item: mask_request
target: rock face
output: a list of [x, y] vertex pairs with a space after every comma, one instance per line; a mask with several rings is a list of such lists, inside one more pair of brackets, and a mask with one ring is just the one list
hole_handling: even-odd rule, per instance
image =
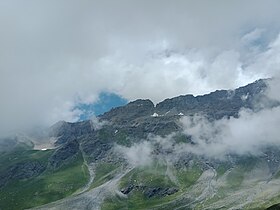
[[86, 134], [90, 133], [93, 129], [90, 121], [86, 121], [74, 123], [64, 122], [66, 121], [61, 121], [53, 125], [49, 130], [49, 136], [52, 137], [56, 137], [59, 139], [56, 141], [56, 145], [60, 145], [68, 141], [74, 140], [78, 137], [83, 135]]
[[155, 109], [159, 114], [164, 115], [172, 115], [181, 113], [185, 115], [204, 114], [211, 118], [215, 119], [219, 119], [223, 117], [228, 117], [232, 116], [237, 117], [238, 113], [241, 108], [258, 109], [257, 105], [260, 100], [268, 101], [263, 94], [267, 86], [265, 80], [260, 80], [243, 87], [241, 87], [235, 90], [218, 90], [209, 94], [195, 97], [192, 95], [188, 95], [176, 97], [171, 99], [167, 99], [160, 103], [156, 105]]
[[163, 197], [174, 194], [174, 193], [178, 192], [178, 189], [173, 187], [156, 187], [142, 186], [134, 185], [130, 185], [126, 187], [122, 189], [121, 188], [121, 192], [126, 195], [127, 195], [133, 191], [134, 190], [138, 191], [142, 191], [145, 197], [149, 198], [156, 197]]
[[[258, 81], [235, 90], [220, 90], [204, 95], [198, 96], [188, 95], [180, 96], [162, 101], [155, 106], [150, 100], [137, 100], [121, 107], [115, 108], [108, 112], [98, 117], [102, 120], [106, 120], [114, 124], [125, 127], [132, 125], [137, 126], [142, 123], [149, 124], [164, 122], [166, 120], [170, 120], [170, 123], [179, 117], [186, 115], [191, 116], [197, 114], [202, 114], [209, 117], [211, 119], [219, 119], [225, 117], [236, 117], [241, 108], [246, 108], [254, 110], [260, 109], [264, 106], [278, 106], [279, 102], [268, 99], [264, 93], [267, 87], [267, 80], [258, 80]], [[146, 129], [147, 126], [144, 126], [140, 129]], [[159, 116], [161, 120], [158, 120]]]
[[69, 141], [65, 144], [56, 150], [54, 154], [49, 158], [49, 166], [53, 168], [54, 169], [56, 169], [60, 167], [66, 162], [73, 158], [78, 154], [79, 150], [79, 143], [75, 140], [71, 140], [73, 141]]
[[115, 108], [101, 116], [99, 117], [104, 120], [110, 120], [110, 122], [115, 123], [120, 123], [124, 124], [128, 123], [133, 119], [139, 118], [152, 115], [154, 112], [154, 104], [149, 100], [142, 100], [141, 99], [131, 102], [124, 106]]
[[[168, 133], [177, 129], [176, 120], [183, 116], [199, 114], [202, 114], [209, 117], [209, 118], [218, 119], [231, 116], [236, 117], [241, 108], [258, 109], [265, 105], [266, 106], [275, 106], [279, 105], [279, 102], [272, 101], [265, 97], [264, 93], [267, 87], [266, 80], [259, 80], [253, 83], [235, 90], [220, 90], [201, 96], [186, 95], [164, 100], [155, 106], [150, 100], [141, 100], [141, 99], [128, 103], [127, 105], [115, 108], [99, 116], [100, 121], [108, 121], [113, 132], [115, 131], [114, 128], [119, 129], [124, 129], [128, 134], [133, 133], [140, 137], [142, 135], [136, 133], [142, 132], [141, 133], [147, 132], [159, 134], [165, 131]], [[58, 137], [56, 144], [59, 145], [86, 135], [90, 135], [95, 132], [90, 121], [86, 121], [74, 123], [69, 123], [61, 121], [50, 128], [49, 135], [54, 137]]]
[[44, 165], [37, 161], [27, 161], [29, 162], [18, 163], [10, 167], [5, 171], [0, 174], [0, 188], [7, 184], [9, 182], [15, 180], [27, 179], [35, 177], [41, 174], [46, 168]]
[[105, 132], [107, 131], [101, 130], [103, 131], [98, 131], [94, 134], [88, 136], [84, 139], [81, 142], [81, 146], [84, 152], [91, 161], [101, 160], [107, 156], [107, 152], [113, 147], [113, 138], [108, 135], [109, 134]]
[[144, 191], [144, 195], [149, 198], [156, 197], [162, 197], [174, 194], [174, 193], [178, 192], [178, 189], [172, 187], [170, 188], [157, 187], [153, 188], [148, 188], [148, 189]]
[[98, 117], [100, 121], [107, 122], [99, 129], [94, 129], [90, 120], [75, 123], [59, 122], [50, 128], [49, 135], [58, 138], [56, 144], [58, 148], [54, 155], [50, 158], [49, 163], [54, 168], [60, 167], [63, 163], [76, 154], [81, 150], [90, 161], [95, 161], [105, 159], [109, 157], [108, 152], [110, 152], [114, 145], [117, 144], [129, 146], [142, 140], [147, 138], [150, 134], [164, 136], [181, 130], [179, 119], [183, 116], [192, 116], [196, 114], [202, 114], [210, 119], [219, 119], [225, 117], [237, 117], [241, 108], [246, 108], [254, 110], [260, 109], [264, 106], [270, 107], [279, 105], [279, 102], [273, 101], [267, 98], [264, 93], [267, 87], [266, 80], [258, 80], [258, 81], [235, 90], [219, 90], [206, 95], [200, 96], [186, 95], [164, 100], [155, 106], [150, 100], [138, 100], [131, 102], [124, 106], [118, 107], [111, 110]]

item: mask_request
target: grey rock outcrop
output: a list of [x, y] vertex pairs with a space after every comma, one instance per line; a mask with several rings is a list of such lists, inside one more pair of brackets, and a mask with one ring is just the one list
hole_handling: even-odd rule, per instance
[[126, 187], [122, 189], [121, 188], [121, 192], [126, 195], [127, 195], [133, 191], [135, 190], [138, 191], [142, 191], [144, 196], [148, 198], [157, 197], [163, 197], [174, 194], [174, 193], [178, 192], [178, 189], [173, 187], [158, 187], [142, 186], [134, 185], [130, 185]]
[[47, 168], [43, 164], [38, 161], [28, 161], [26, 162], [21, 162], [14, 165], [10, 167], [6, 170], [0, 174], [0, 188], [4, 186], [9, 182], [15, 180], [28, 179], [39, 175]]

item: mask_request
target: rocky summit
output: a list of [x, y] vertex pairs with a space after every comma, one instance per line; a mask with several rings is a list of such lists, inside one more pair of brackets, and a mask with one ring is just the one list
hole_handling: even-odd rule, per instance
[[[228, 120], [239, 119], [241, 110], [252, 114], [277, 108], [280, 102], [267, 97], [269, 80], [259, 80], [251, 84], [232, 90], [219, 90], [202, 96], [184, 95], [165, 100], [155, 105], [152, 101], [139, 99], [124, 106], [115, 108], [91, 120], [73, 123], [62, 121], [45, 130], [41, 135], [25, 134], [0, 140], [0, 210], [41, 209], [102, 209], [106, 210], [121, 209], [268, 209], [276, 209], [280, 200], [280, 150], [277, 145], [264, 145], [256, 153], [250, 152], [240, 154], [230, 151], [215, 156], [216, 152], [207, 153], [208, 146], [203, 154], [195, 151], [197, 145], [202, 143], [195, 138], [197, 132], [207, 145], [213, 140], [198, 129], [196, 134], [193, 128], [190, 133], [186, 128], [186, 122], [192, 127], [197, 118], [208, 125], [215, 125]], [[215, 129], [213, 135], [222, 131]]]

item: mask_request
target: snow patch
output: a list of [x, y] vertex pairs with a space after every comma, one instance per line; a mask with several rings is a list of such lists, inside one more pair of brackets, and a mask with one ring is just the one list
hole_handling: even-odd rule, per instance
[[156, 113], [152, 114], [154, 115], [150, 115], [153, 117], [157, 117], [160, 116]]
[[249, 95], [249, 93], [245, 94], [247, 95], [242, 95], [241, 98], [242, 101], [246, 101], [248, 99]]

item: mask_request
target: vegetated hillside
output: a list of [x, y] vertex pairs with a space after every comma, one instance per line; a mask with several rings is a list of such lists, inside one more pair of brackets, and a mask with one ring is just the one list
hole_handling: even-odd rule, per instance
[[155, 106], [150, 100], [137, 100], [121, 107], [115, 108], [92, 121], [86, 121], [74, 123], [60, 122], [48, 129], [48, 138], [56, 139], [55, 148], [44, 150], [35, 150], [27, 146], [20, 146], [15, 142], [7, 145], [8, 149], [0, 154], [0, 209], [23, 209], [35, 207], [39, 209], [165, 209], [264, 209], [280, 201], [280, 158], [279, 147], [264, 147], [261, 154], [255, 155], [243, 155], [229, 154], [222, 158], [213, 158], [202, 155], [196, 155], [187, 149], [196, 144], [193, 140], [191, 135], [185, 133], [181, 120], [186, 116], [204, 115], [210, 122], [224, 118], [237, 117], [240, 110], [245, 108], [257, 112], [263, 109], [279, 106], [279, 102], [267, 98], [265, 92], [267, 85], [265, 80], [260, 80], [246, 86], [230, 91], [221, 90], [202, 96], [187, 95], [165, 100]]

